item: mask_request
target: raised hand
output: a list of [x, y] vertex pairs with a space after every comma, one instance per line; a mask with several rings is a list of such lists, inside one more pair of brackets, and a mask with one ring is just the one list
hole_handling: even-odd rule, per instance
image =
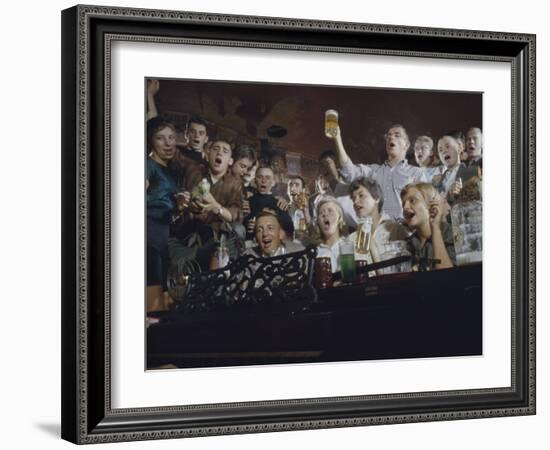
[[440, 227], [443, 219], [444, 214], [443, 199], [438, 193], [429, 203], [428, 208], [429, 206], [430, 225], [433, 227]]
[[155, 79], [151, 79], [147, 81], [147, 91], [148, 95], [155, 96], [158, 92], [160, 88], [160, 85], [159, 80]]

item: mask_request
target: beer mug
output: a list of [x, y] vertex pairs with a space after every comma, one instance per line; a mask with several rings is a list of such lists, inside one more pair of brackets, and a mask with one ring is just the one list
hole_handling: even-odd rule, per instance
[[372, 218], [368, 217], [361, 222], [360, 222], [356, 233], [355, 248], [355, 253], [361, 255], [365, 255], [369, 253], [370, 249], [370, 245], [372, 225]]
[[325, 135], [329, 138], [335, 138], [337, 134], [338, 120], [338, 111], [330, 109], [325, 112]]

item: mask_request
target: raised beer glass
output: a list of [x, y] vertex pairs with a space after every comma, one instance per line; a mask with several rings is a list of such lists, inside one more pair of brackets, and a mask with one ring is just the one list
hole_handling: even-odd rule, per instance
[[330, 109], [325, 112], [325, 134], [328, 138], [332, 138], [336, 137], [338, 124], [338, 111]]

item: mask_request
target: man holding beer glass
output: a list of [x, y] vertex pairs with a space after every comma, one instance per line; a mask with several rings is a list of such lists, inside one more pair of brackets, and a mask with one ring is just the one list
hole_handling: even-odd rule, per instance
[[374, 164], [354, 164], [349, 157], [344, 147], [340, 126], [334, 123], [334, 114], [326, 119], [325, 130], [325, 135], [334, 141], [338, 162], [343, 179], [348, 184], [360, 178], [368, 178], [377, 181], [382, 188], [384, 199], [383, 212], [395, 219], [402, 219], [403, 215], [400, 194], [402, 188], [411, 183], [426, 182], [426, 177], [421, 168], [407, 164], [406, 153], [410, 146], [409, 138], [405, 129], [402, 125], [392, 125], [384, 136], [387, 159], [382, 165]]
[[308, 196], [305, 187], [305, 181], [301, 176], [295, 175], [290, 175], [288, 181], [288, 194], [290, 201], [287, 211], [293, 221], [294, 229], [294, 238], [296, 241], [303, 242], [307, 237], [307, 229], [311, 221], [308, 205]]

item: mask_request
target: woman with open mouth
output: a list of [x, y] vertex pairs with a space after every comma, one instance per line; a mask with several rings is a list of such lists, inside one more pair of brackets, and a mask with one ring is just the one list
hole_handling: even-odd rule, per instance
[[[382, 189], [377, 181], [365, 178], [360, 178], [352, 183], [349, 188], [349, 193], [359, 222], [357, 231], [351, 234], [350, 238], [354, 243], [357, 258], [369, 263], [381, 261], [388, 258], [384, 257], [387, 248], [399, 242], [403, 247], [409, 234], [407, 230], [402, 224], [395, 221], [388, 215], [382, 211], [384, 199]], [[387, 268], [387, 274], [399, 271], [397, 267]], [[379, 275], [385, 273], [383, 270], [378, 270]]]
[[408, 251], [415, 257], [433, 259], [439, 262], [421, 262], [417, 269], [442, 269], [454, 267], [455, 261], [455, 252], [451, 227], [444, 219], [446, 211], [444, 199], [432, 184], [425, 183], [407, 185], [401, 192], [401, 198], [403, 206], [403, 215], [405, 223], [414, 232], [407, 240]]
[[333, 273], [339, 271], [340, 242], [347, 236], [347, 227], [344, 221], [343, 209], [334, 197], [326, 196], [317, 204], [317, 219], [316, 223], [319, 234], [318, 256], [329, 256], [331, 259], [331, 268]]

